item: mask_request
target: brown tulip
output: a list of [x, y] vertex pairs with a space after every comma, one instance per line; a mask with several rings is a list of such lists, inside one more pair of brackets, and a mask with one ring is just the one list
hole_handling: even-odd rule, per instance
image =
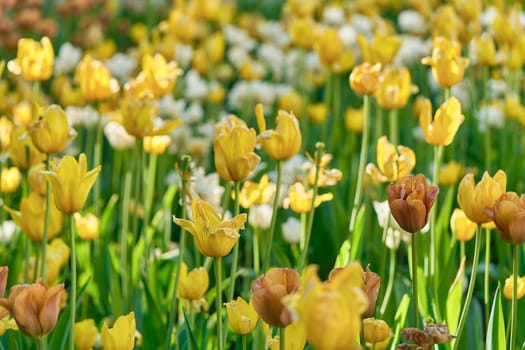
[[1, 267], [0, 268], [0, 297], [3, 297], [7, 283], [8, 271], [8, 266], [3, 266]]
[[282, 302], [283, 297], [294, 293], [299, 289], [300, 283], [300, 277], [296, 270], [286, 268], [270, 268], [266, 274], [253, 281], [251, 285], [252, 297], [252, 302], [253, 306], [259, 315], [264, 321], [273, 326], [284, 328], [292, 322], [292, 317], [289, 311], [287, 310]]
[[55, 327], [60, 309], [60, 301], [61, 293], [64, 288], [64, 284], [58, 285], [48, 288], [40, 278], [37, 283], [32, 284], [16, 285], [11, 288], [8, 299], [4, 298], [0, 299], [0, 305], [9, 311], [15, 320], [20, 330], [29, 336], [35, 338], [44, 336], [50, 333]]
[[400, 227], [409, 232], [414, 233], [419, 231], [427, 224], [429, 213], [439, 193], [439, 188], [428, 184], [423, 174], [418, 174], [414, 176], [408, 176], [401, 179], [397, 183], [389, 185], [388, 190], [388, 201], [391, 212], [396, 221]]
[[520, 196], [513, 192], [506, 192], [499, 197], [494, 203], [493, 208], [486, 208], [484, 211], [494, 222], [502, 239], [507, 243], [516, 244], [520, 244], [525, 242], [525, 193]]

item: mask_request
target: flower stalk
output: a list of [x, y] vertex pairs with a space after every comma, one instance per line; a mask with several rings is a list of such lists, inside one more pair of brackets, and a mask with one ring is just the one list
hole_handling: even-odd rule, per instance
[[274, 235], [276, 224], [277, 215], [279, 200], [281, 183], [282, 179], [282, 161], [277, 159], [277, 174], [276, 187], [274, 197], [271, 223], [270, 230], [265, 252], [263, 266], [263, 271], [267, 271], [270, 266], [271, 253], [272, 243]]

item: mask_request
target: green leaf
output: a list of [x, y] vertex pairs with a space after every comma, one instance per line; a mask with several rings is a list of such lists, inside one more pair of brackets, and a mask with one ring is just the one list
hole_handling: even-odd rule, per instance
[[109, 231], [108, 228], [109, 222], [113, 215], [113, 211], [117, 202], [119, 198], [118, 194], [113, 194], [106, 205], [100, 219], [100, 225], [99, 229], [100, 233], [100, 238], [104, 236]]
[[495, 349], [506, 349], [506, 340], [505, 325], [502, 307], [501, 302], [501, 289], [499, 283], [493, 300], [488, 326], [486, 341], [486, 349], [490, 350]]
[[357, 258], [360, 254], [362, 249], [363, 231], [364, 222], [365, 204], [360, 209], [357, 216], [356, 221], [355, 228], [351, 238], [350, 237], [351, 241], [347, 239], [342, 244], [339, 251], [334, 267], [342, 267], [346, 266], [349, 262], [357, 260]]
[[396, 350], [396, 345], [399, 341], [400, 330], [404, 327], [410, 303], [410, 297], [407, 292], [402, 298], [398, 308], [395, 316], [394, 331], [394, 335], [391, 350]]
[[446, 318], [450, 333], [452, 334], [456, 334], [456, 329], [458, 322], [462, 306], [462, 299], [463, 295], [464, 285], [465, 263], [465, 258], [463, 258], [459, 268], [455, 279], [450, 287], [447, 295], [446, 306]]
[[189, 342], [189, 347], [187, 347], [191, 350], [199, 350], [199, 347], [196, 340], [192, 330], [191, 327], [190, 320], [189, 322], [188, 316], [185, 310], [183, 308], [183, 312], [185, 324], [185, 329], [187, 337]]

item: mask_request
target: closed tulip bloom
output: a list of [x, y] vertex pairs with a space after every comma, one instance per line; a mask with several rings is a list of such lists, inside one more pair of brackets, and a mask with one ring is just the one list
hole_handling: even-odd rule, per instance
[[74, 332], [75, 337], [74, 341], [76, 349], [81, 350], [91, 350], [95, 344], [98, 334], [98, 330], [93, 319], [87, 319], [75, 323], [74, 327], [75, 331]]
[[20, 185], [22, 179], [22, 175], [20, 171], [17, 167], [12, 167], [8, 168], [2, 168], [1, 172], [0, 193], [12, 193], [16, 191]]
[[350, 86], [356, 93], [364, 95], [370, 95], [374, 94], [377, 89], [379, 85], [379, 79], [381, 72], [381, 65], [378, 63], [374, 65], [368, 62], [365, 62], [355, 67], [350, 74], [349, 79]]
[[110, 71], [104, 66], [102, 62], [94, 59], [90, 55], [86, 55], [77, 65], [75, 73], [75, 80], [79, 85], [83, 96], [89, 101], [98, 101], [107, 99], [119, 91], [119, 85], [117, 80], [111, 76]]
[[264, 174], [261, 178], [258, 183], [250, 181], [244, 182], [243, 186], [239, 194], [239, 204], [244, 208], [249, 208], [253, 205], [258, 205], [267, 204], [272, 197], [275, 191], [275, 184], [269, 182], [268, 174]]
[[252, 302], [248, 303], [240, 296], [235, 300], [233, 300], [226, 304], [227, 313], [229, 322], [234, 332], [241, 335], [245, 335], [251, 333], [255, 328], [257, 324], [259, 317], [257, 313], [253, 307]]
[[[284, 206], [287, 207], [289, 206], [294, 212], [299, 213], [305, 213], [310, 212], [314, 193], [313, 189], [306, 190], [303, 184], [299, 182], [297, 182], [290, 186], [288, 193], [288, 197], [284, 201]], [[315, 199], [315, 204], [314, 202], [316, 208], [322, 203], [333, 199], [333, 193], [325, 193], [323, 194], [318, 194]]]
[[458, 42], [449, 40], [443, 37], [437, 37], [433, 43], [433, 47], [432, 56], [423, 58], [422, 63], [432, 67], [432, 73], [437, 82], [444, 87], [450, 87], [455, 85], [462, 80], [469, 61], [465, 58], [460, 56], [461, 52], [461, 47]]
[[202, 298], [208, 289], [209, 285], [209, 278], [207, 270], [203, 267], [196, 268], [192, 270], [188, 273], [188, 269], [186, 264], [182, 263], [181, 267], [180, 272], [179, 284], [177, 294], [181, 298], [189, 300], [197, 300]]
[[38, 163], [30, 168], [27, 175], [29, 184], [31, 188], [31, 190], [37, 193], [42, 196], [45, 196], [47, 189], [47, 184], [44, 173], [46, 169], [46, 165], [43, 163]]
[[378, 319], [372, 318], [368, 318], [363, 320], [363, 330], [364, 338], [367, 343], [373, 344], [375, 349], [379, 349], [378, 346], [380, 346], [386, 342], [385, 346], [380, 348], [385, 349], [389, 341], [393, 334], [391, 329], [385, 321]]
[[375, 273], [370, 270], [369, 266], [367, 265], [366, 270], [362, 271], [363, 285], [363, 290], [368, 298], [368, 308], [363, 315], [365, 316], [370, 316], [374, 314], [379, 291], [380, 287], [380, 281], [381, 279], [379, 275]]
[[160, 135], [156, 136], [145, 136], [143, 140], [143, 147], [145, 152], [150, 154], [159, 155], [165, 153], [166, 149], [171, 143], [171, 137], [167, 135]]
[[7, 151], [7, 150], [10, 146], [11, 142], [11, 134], [14, 127], [14, 125], [12, 121], [6, 117], [1, 115], [0, 120], [0, 154], [2, 154]]
[[43, 37], [39, 42], [29, 38], [23, 38], [18, 41], [17, 55], [16, 59], [9, 61], [7, 67], [10, 72], [16, 75], [22, 75], [27, 81], [39, 81], [48, 80], [51, 76], [53, 72], [54, 56], [54, 52], [51, 40], [47, 37]]
[[315, 22], [310, 18], [293, 18], [290, 22], [288, 29], [292, 43], [306, 50], [312, 49], [315, 41]]
[[[503, 294], [506, 298], [510, 300], [512, 299], [513, 281], [513, 276], [511, 275], [510, 277], [505, 280], [504, 288], [503, 290]], [[523, 277], [519, 277], [518, 275], [517, 292], [517, 299], [521, 299], [525, 294], [525, 276]]]
[[483, 33], [482, 35], [478, 36], [473, 39], [473, 45], [477, 64], [493, 67], [497, 64], [496, 53], [496, 49], [493, 37], [487, 33]]
[[485, 171], [479, 184], [475, 184], [473, 174], [466, 174], [461, 181], [458, 188], [457, 200], [461, 209], [465, 212], [466, 216], [472, 221], [481, 224], [491, 222], [492, 218], [486, 213], [485, 209], [492, 209], [496, 200], [505, 193], [507, 180], [506, 173], [499, 169], [493, 178]]
[[397, 146], [394, 145], [389, 142], [386, 136], [381, 136], [377, 142], [377, 166], [372, 163], [368, 164], [366, 168], [366, 173], [371, 176], [375, 180], [381, 182], [394, 182], [401, 178], [410, 174], [415, 166], [416, 162], [415, 153], [409, 148], [401, 145]]
[[300, 283], [300, 279], [299, 274], [295, 270], [287, 268], [270, 268], [266, 273], [251, 283], [252, 299], [252, 303], [254, 308], [257, 312], [262, 320], [273, 326], [282, 328], [292, 323], [292, 316], [283, 303], [283, 298], [294, 293], [299, 289]]
[[[44, 228], [46, 203], [45, 198], [34, 192], [32, 192], [26, 197], [22, 198], [19, 211], [6, 207], [5, 208], [10, 214], [13, 220], [32, 241], [38, 243], [42, 242]], [[51, 202], [48, 232], [48, 238], [49, 240], [56, 236], [61, 231], [62, 227], [63, 219], [62, 215], [53, 202]]]
[[75, 213], [74, 216], [76, 230], [80, 238], [86, 240], [94, 240], [99, 236], [100, 232], [99, 228], [100, 222], [99, 218], [93, 214], [90, 213], [84, 216], [80, 215], [79, 213]]
[[16, 167], [26, 169], [45, 160], [46, 156], [45, 154], [40, 152], [34, 145], [30, 137], [27, 137], [26, 130], [22, 127], [20, 127], [12, 130], [10, 144], [9, 152], [11, 161]]
[[[288, 325], [285, 329], [284, 350], [304, 350], [306, 343], [306, 336], [304, 326], [301, 321], [295, 321]], [[271, 331], [269, 325], [265, 323], [263, 325], [264, 331], [266, 335], [266, 345], [269, 350], [280, 350], [280, 337], [278, 333], [275, 337], [272, 337]]]
[[376, 100], [381, 107], [388, 110], [393, 109], [399, 109], [405, 106], [410, 96], [412, 87], [410, 73], [408, 69], [404, 67], [399, 68], [395, 67], [391, 67], [384, 70], [379, 79], [379, 85], [375, 93]]
[[465, 242], [470, 240], [474, 237], [475, 231], [476, 233], [477, 224], [469, 219], [465, 214], [463, 210], [455, 208], [451, 216], [450, 220], [450, 224], [451, 230], [456, 236], [456, 240]]
[[223, 32], [216, 32], [207, 38], [205, 42], [205, 48], [208, 60], [214, 65], [217, 64], [223, 60], [225, 51], [225, 40]]
[[344, 49], [344, 45], [337, 32], [334, 28], [327, 27], [325, 28], [319, 28], [318, 33], [316, 36], [314, 44], [314, 48], [322, 64], [326, 66], [330, 66], [340, 58], [343, 53]]
[[222, 257], [229, 254], [240, 236], [238, 230], [243, 229], [247, 218], [245, 213], [236, 216], [230, 220], [222, 219], [212, 205], [198, 198], [193, 198], [191, 203], [192, 211], [192, 221], [187, 220], [174, 217], [174, 222], [182, 228], [189, 231], [194, 238], [201, 253], [210, 257]]
[[525, 243], [525, 194], [519, 196], [514, 192], [506, 192], [497, 199], [496, 199], [492, 208], [485, 208], [485, 212], [494, 222], [502, 239], [507, 243], [516, 244]]
[[328, 113], [328, 108], [326, 104], [324, 103], [314, 103], [316, 104], [311, 104], [308, 108], [308, 114], [311, 120], [316, 124], [324, 124], [326, 121]]
[[15, 320], [20, 330], [25, 334], [34, 338], [45, 336], [51, 332], [55, 327], [60, 309], [60, 301], [61, 293], [64, 288], [64, 284], [58, 285], [48, 288], [40, 278], [37, 283], [33, 284], [15, 285], [10, 289], [9, 298], [4, 298], [0, 299], [0, 305], [9, 311]]
[[222, 179], [229, 181], [240, 181], [245, 179], [254, 169], [261, 159], [254, 151], [256, 142], [256, 131], [252, 128], [248, 128], [245, 122], [235, 116], [231, 115], [216, 126], [214, 144], [213, 142], [215, 167]]
[[136, 325], [134, 312], [131, 312], [127, 315], [118, 317], [111, 330], [106, 323], [104, 323], [101, 334], [101, 342], [104, 350], [134, 350], [135, 341]]
[[260, 133], [257, 139], [267, 154], [274, 160], [288, 160], [298, 153], [301, 147], [302, 138], [298, 120], [293, 113], [289, 113], [283, 110], [279, 110], [276, 117], [276, 128], [272, 130], [266, 130], [266, 123], [264, 116], [262, 104], [258, 104], [255, 109], [255, 112]]
[[459, 178], [463, 170], [460, 164], [455, 161], [451, 161], [441, 166], [439, 174], [439, 184], [445, 186], [450, 186], [455, 185]]
[[442, 145], [446, 146], [451, 144], [460, 126], [464, 120], [464, 116], [461, 111], [461, 106], [459, 101], [455, 97], [451, 97], [441, 105], [434, 115], [434, 119], [432, 119], [432, 109], [430, 101], [427, 100], [423, 103], [421, 112], [419, 116], [419, 120], [426, 142], [432, 145]]
[[384, 66], [392, 62], [393, 59], [396, 55], [401, 45], [402, 41], [397, 35], [388, 35], [376, 34], [370, 42], [362, 35], [358, 33], [357, 37], [357, 41], [362, 57], [363, 62], [368, 62], [374, 64], [378, 63]]
[[78, 163], [74, 157], [67, 155], [62, 158], [59, 162], [54, 164], [52, 171], [45, 173], [46, 178], [51, 184], [51, 188], [54, 195], [55, 203], [58, 209], [64, 213], [71, 214], [80, 211], [83, 207], [87, 199], [89, 193], [96, 180], [101, 169], [100, 165], [89, 171], [87, 168], [87, 161], [86, 154], [80, 154]]
[[408, 176], [400, 179], [397, 183], [389, 185], [388, 190], [388, 202], [392, 215], [401, 228], [411, 233], [415, 233], [421, 230], [427, 223], [429, 213], [439, 193], [439, 188], [428, 184], [424, 175], [418, 174], [414, 176]]
[[361, 265], [353, 263], [341, 270], [331, 279], [325, 283], [321, 282], [317, 274], [317, 267], [313, 266], [307, 267], [300, 294], [293, 302], [299, 316], [299, 320], [305, 325], [307, 339], [314, 348], [325, 350], [339, 350], [358, 349], [358, 342], [361, 325], [361, 316], [366, 310], [368, 306], [368, 300], [362, 289]]
[[168, 121], [158, 128], [155, 127], [154, 120], [158, 113], [158, 105], [157, 101], [147, 96], [136, 98], [135, 91], [128, 90], [129, 95], [124, 98], [121, 105], [121, 111], [123, 116], [123, 125], [127, 133], [138, 138], [143, 138], [146, 136], [150, 136], [165, 135], [169, 133], [174, 129], [182, 124], [182, 120], [178, 119]]
[[344, 125], [346, 130], [352, 132], [358, 133], [362, 132], [363, 128], [364, 118], [364, 111], [362, 108], [356, 109], [350, 107], [346, 109], [344, 117]]
[[156, 97], [162, 97], [172, 92], [172, 91], [175, 86], [177, 78], [182, 74], [182, 70], [178, 66], [177, 62], [173, 61], [167, 62], [165, 58], [160, 54], [151, 55], [149, 54], [145, 54], [142, 60], [142, 70], [138, 75], [135, 82], [142, 87], [141, 88], [150, 92]]
[[60, 106], [56, 105], [52, 105], [44, 109], [42, 115], [29, 129], [29, 134], [35, 146], [40, 152], [48, 154], [62, 152], [66, 147], [68, 141], [76, 137], [77, 134], [75, 130], [69, 127], [67, 116]]

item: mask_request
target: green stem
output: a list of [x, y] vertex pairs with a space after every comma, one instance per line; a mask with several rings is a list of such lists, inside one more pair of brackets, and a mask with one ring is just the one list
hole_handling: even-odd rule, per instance
[[357, 177], [356, 187], [353, 205], [349, 227], [349, 240], [355, 228], [357, 216], [362, 195], [362, 184], [364, 176], [368, 147], [369, 131], [368, 125], [370, 114], [370, 95], [364, 95], [363, 98], [364, 105], [363, 128], [361, 148], [358, 172]]
[[[437, 204], [438, 200], [436, 197], [436, 200], [431, 211], [430, 216], [430, 231], [429, 240], [430, 238], [429, 250], [430, 260], [429, 258], [430, 281], [431, 284], [434, 288], [436, 285], [435, 277], [436, 269], [436, 230], [437, 208]], [[440, 170], [443, 152], [443, 145], [439, 145], [434, 147], [434, 153], [433, 176], [433, 182], [434, 186], [439, 186], [439, 172]]]
[[132, 175], [134, 164], [134, 156], [126, 170], [123, 186], [122, 215], [121, 221], [122, 223], [120, 235], [120, 261], [122, 285], [122, 300], [124, 300], [122, 313], [127, 309], [128, 285], [128, 243], [129, 221], [129, 214], [131, 193]]
[[277, 176], [276, 187], [274, 197], [272, 216], [270, 230], [265, 252], [263, 266], [263, 271], [267, 271], [270, 265], [271, 253], [272, 244], [276, 223], [280, 192], [281, 183], [282, 177], [282, 161], [278, 160], [277, 163]]
[[[102, 164], [103, 141], [102, 134], [103, 130], [102, 129], [102, 115], [99, 108], [99, 119], [96, 128], [96, 136], [94, 152], [94, 165], [98, 165]], [[97, 217], [100, 217], [100, 210], [101, 188], [101, 181], [97, 181], [94, 186], [94, 198], [95, 212]]]
[[[233, 300], [236, 279], [237, 273], [238, 262], [239, 248], [239, 239], [235, 244], [233, 250], [233, 259], [231, 269], [230, 280], [230, 284], [228, 294], [229, 301]], [[235, 197], [234, 202], [234, 216], [239, 215], [240, 210], [239, 206], [239, 202], [240, 182], [236, 181], [234, 184], [234, 193]]]
[[139, 233], [138, 228], [139, 208], [140, 198], [140, 194], [142, 190], [141, 185], [142, 180], [143, 162], [142, 156], [143, 154], [143, 139], [138, 138], [136, 142], [134, 148], [133, 161], [137, 163], [134, 168], [135, 172], [134, 177], [134, 212], [131, 231], [135, 233], [134, 241], [136, 241]]
[[74, 328], [75, 322], [76, 308], [77, 300], [76, 302], [77, 294], [76, 296], [77, 286], [77, 278], [76, 255], [75, 235], [74, 224], [74, 219], [72, 215], [70, 215], [69, 218], [71, 239], [70, 243], [71, 247], [71, 289], [70, 293], [71, 301], [70, 307], [71, 306], [70, 320], [69, 333], [70, 337], [69, 342], [69, 349], [74, 350]]
[[[51, 199], [51, 195], [50, 182], [46, 180], [46, 198], [45, 217], [43, 235], [41, 250], [42, 251], [41, 264], [41, 276], [44, 281], [46, 281], [46, 272], [47, 274], [46, 267], [47, 267], [46, 260], [46, 256], [48, 236], [49, 224], [50, 215]], [[50, 162], [50, 157], [51, 156], [47, 155], [46, 162], [46, 170], [49, 171], [51, 167]]]
[[[484, 301], [485, 315], [489, 315], [490, 291], [489, 293], [490, 271], [490, 261], [491, 249], [490, 242], [491, 238], [490, 233], [490, 229], [485, 229], [485, 258], [484, 281]], [[488, 316], [485, 319], [486, 327], [488, 324]]]
[[451, 96], [451, 88], [449, 87], [445, 87], [444, 90], [444, 101], [447, 101]]
[[412, 282], [413, 296], [414, 318], [414, 327], [419, 328], [419, 320], [418, 297], [418, 291], [417, 268], [417, 238], [418, 232], [411, 234], [411, 255], [412, 264], [411, 262], [412, 274]]
[[[180, 234], [180, 240], [179, 251], [178, 264], [175, 279], [170, 311], [168, 318], [168, 324], [166, 340], [166, 344], [165, 348], [170, 349], [171, 342], [171, 338], [173, 331], [174, 322], [176, 311], [178, 307], [178, 300], [177, 295], [180, 278], [181, 267], [184, 261], [183, 258], [184, 252], [186, 245], [186, 233], [184, 229], [181, 229]], [[183, 176], [181, 183], [181, 189], [180, 193], [181, 199], [181, 218], [185, 220], [187, 216], [186, 211], [186, 192], [187, 182]], [[186, 169], [182, 170], [185, 171]]]
[[513, 281], [512, 296], [511, 323], [510, 328], [509, 349], [513, 349], [515, 348], [517, 328], [517, 304], [518, 300], [517, 295], [518, 273], [518, 253], [517, 249], [518, 245], [513, 243], [512, 247], [513, 261]]
[[242, 335], [241, 337], [242, 345], [242, 350], [247, 350], [247, 337], [246, 335]]
[[259, 238], [260, 240], [259, 233], [259, 228], [254, 226], [253, 231], [253, 264], [255, 276], [258, 277], [260, 273], [260, 245]]
[[380, 314], [382, 319], [384, 317], [393, 288], [394, 281], [395, 277], [396, 255], [396, 249], [394, 248], [389, 249], [390, 253], [389, 272], [387, 286], [380, 309]]
[[390, 142], [395, 145], [397, 146], [399, 143], [398, 119], [398, 110], [396, 109], [392, 109], [390, 110], [389, 111], [389, 123], [390, 129], [389, 127], [390, 135]]
[[146, 240], [146, 256], [149, 256], [151, 245], [152, 235], [148, 231], [150, 223], [150, 219], [154, 194], [157, 164], [158, 156], [151, 153], [147, 168], [147, 175], [144, 179], [143, 184], [145, 190], [144, 203], [144, 216], [143, 233]]
[[224, 349], [223, 337], [223, 333], [222, 306], [222, 278], [221, 274], [222, 268], [222, 257], [216, 257], [215, 261], [216, 297], [216, 308], [217, 326], [218, 348], [220, 350]]
[[279, 329], [280, 336], [279, 341], [279, 349], [281, 350], [285, 350], [286, 348], [286, 341], [285, 337], [286, 333], [286, 328], [284, 327], [280, 328]]
[[456, 339], [453, 345], [452, 350], [456, 350], [458, 348], [463, 330], [466, 320], [472, 299], [476, 279], [479, 260], [479, 256], [481, 243], [481, 239], [479, 238], [480, 232], [480, 228], [478, 226], [475, 238], [475, 248], [474, 253], [473, 262], [469, 284], [466, 298], [460, 317], [459, 323], [457, 329], [456, 335]]
[[45, 350], [47, 349], [47, 345], [46, 338], [45, 336], [43, 337], [38, 338], [38, 346], [39, 350]]

